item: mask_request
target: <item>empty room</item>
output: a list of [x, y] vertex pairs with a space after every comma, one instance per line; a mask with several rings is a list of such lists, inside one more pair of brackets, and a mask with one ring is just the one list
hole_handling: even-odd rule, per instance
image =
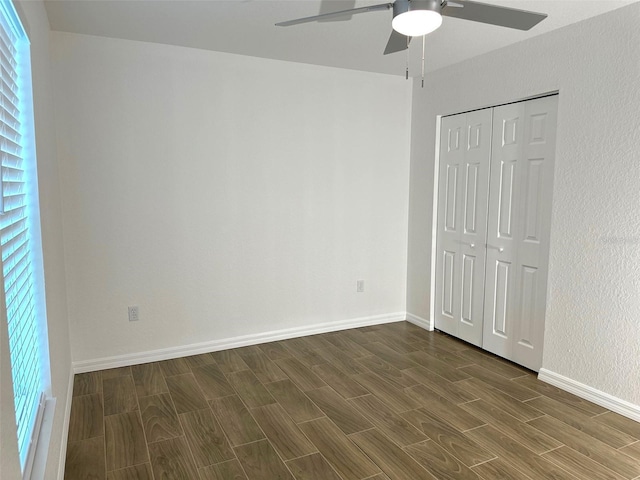
[[366, 0], [0, 0], [0, 158], [2, 169], [0, 232], [4, 284], [0, 328], [0, 479], [351, 480], [640, 479], [640, 1], [402, 0], [384, 4]]

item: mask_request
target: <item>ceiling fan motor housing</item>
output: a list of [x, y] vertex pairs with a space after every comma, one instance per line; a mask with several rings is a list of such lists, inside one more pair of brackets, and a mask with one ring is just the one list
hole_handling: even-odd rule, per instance
[[441, 5], [440, 1], [436, 0], [396, 0], [393, 4], [393, 16], [394, 18], [399, 15], [406, 12], [416, 10], [430, 10], [439, 13], [441, 12]]

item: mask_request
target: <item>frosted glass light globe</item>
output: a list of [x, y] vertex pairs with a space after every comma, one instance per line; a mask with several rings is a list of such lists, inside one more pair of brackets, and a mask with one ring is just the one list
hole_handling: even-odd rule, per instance
[[392, 21], [392, 28], [399, 33], [410, 37], [421, 36], [425, 35], [434, 31], [442, 25], [442, 16], [437, 12], [430, 10], [420, 10], [416, 9], [405, 12], [394, 17]]

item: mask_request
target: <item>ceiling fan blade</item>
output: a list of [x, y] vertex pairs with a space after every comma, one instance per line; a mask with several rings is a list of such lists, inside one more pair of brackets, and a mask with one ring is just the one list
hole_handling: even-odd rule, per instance
[[539, 13], [517, 9], [486, 4], [478, 2], [472, 1], [455, 0], [455, 5], [448, 6], [445, 1], [442, 11], [442, 15], [457, 18], [500, 26], [522, 30], [528, 30], [539, 23], [547, 17], [547, 15]]
[[407, 49], [412, 37], [404, 36], [406, 35], [401, 34], [394, 30], [393, 29], [389, 39], [384, 51], [384, 55], [401, 51]]
[[287, 21], [276, 23], [275, 26], [290, 26], [300, 24], [339, 18], [340, 17], [380, 10], [387, 10], [393, 7], [393, 3], [385, 3], [376, 5], [346, 10], [324, 14]]
[[[343, 10], [354, 9], [355, 7], [356, 0], [322, 0], [320, 5], [319, 14], [321, 15], [329, 13], [333, 13], [336, 7], [336, 4], [341, 6]], [[351, 20], [352, 15], [348, 15], [344, 14], [346, 15], [336, 18], [321, 19], [319, 22], [346, 21]]]

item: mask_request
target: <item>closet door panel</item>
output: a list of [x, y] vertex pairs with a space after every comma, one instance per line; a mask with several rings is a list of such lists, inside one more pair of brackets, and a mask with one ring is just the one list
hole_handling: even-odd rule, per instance
[[522, 155], [522, 194], [522, 205], [517, 228], [518, 238], [518, 257], [517, 268], [519, 283], [517, 302], [518, 313], [514, 319], [514, 341], [511, 359], [520, 364], [537, 371], [541, 368], [544, 336], [544, 323], [546, 306], [552, 191], [556, 136], [557, 108], [558, 96], [554, 96], [525, 102], [525, 119]]
[[491, 146], [491, 109], [442, 118], [439, 184], [438, 197], [438, 225], [436, 271], [435, 323], [437, 328], [479, 346], [482, 342], [482, 309], [485, 254], [484, 248], [486, 229], [490, 150]]
[[487, 272], [485, 286], [485, 325], [483, 337], [483, 348], [537, 371], [541, 367], [546, 299], [553, 170], [557, 100], [555, 96], [495, 108], [494, 112], [487, 247]]
[[516, 233], [520, 203], [519, 195], [521, 178], [520, 171], [520, 161], [522, 141], [524, 133], [524, 104], [512, 104], [494, 108], [493, 119], [493, 130], [487, 240], [487, 268], [485, 286], [483, 348], [503, 357], [510, 358], [512, 350], [513, 323], [517, 285], [516, 260]]
[[482, 346], [484, 286], [485, 276], [487, 217], [490, 160], [491, 152], [491, 125], [492, 113], [491, 109], [466, 113], [466, 149], [464, 158], [463, 223], [460, 239], [460, 247], [462, 255], [461, 270], [461, 314], [458, 326], [458, 337], [477, 346]]
[[459, 116], [445, 117], [441, 121], [440, 158], [438, 201], [436, 275], [435, 321], [436, 328], [457, 337], [457, 326], [460, 315], [460, 266], [462, 262], [460, 256], [460, 234], [462, 227], [462, 182], [464, 163], [464, 145], [466, 141], [465, 122], [464, 114]]

